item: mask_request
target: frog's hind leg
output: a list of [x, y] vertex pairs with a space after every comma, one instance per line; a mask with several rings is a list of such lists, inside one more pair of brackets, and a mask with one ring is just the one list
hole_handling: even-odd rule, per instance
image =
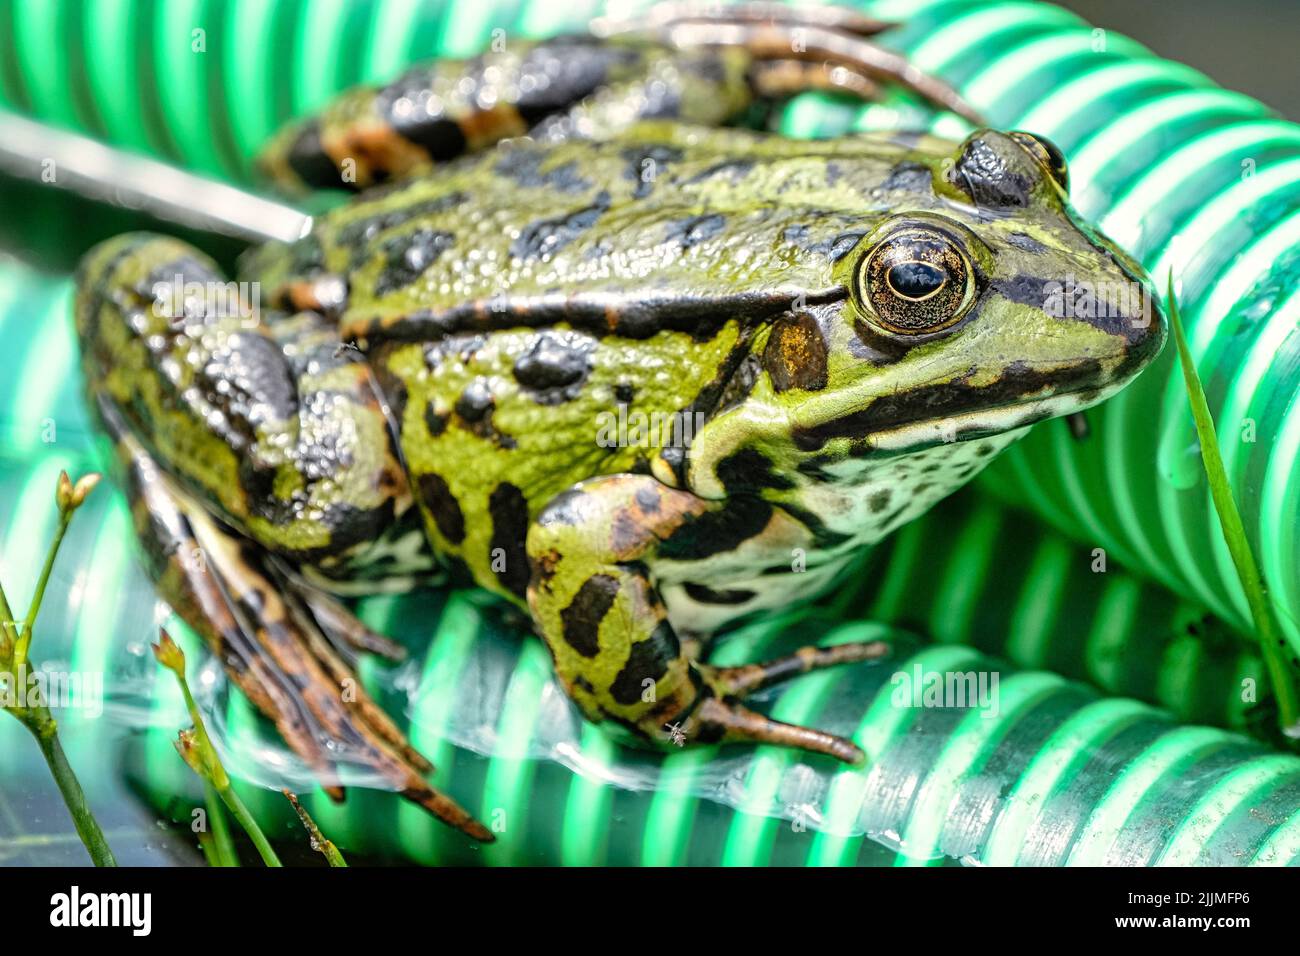
[[748, 520], [753, 514], [726, 510], [730, 506], [663, 485], [651, 476], [624, 474], [584, 482], [557, 497], [540, 512], [526, 542], [533, 571], [527, 598], [537, 626], [552, 651], [557, 673], [569, 694], [592, 720], [613, 720], [636, 736], [662, 746], [680, 742], [755, 742], [794, 747], [856, 764], [864, 754], [852, 741], [817, 729], [782, 723], [743, 706], [741, 699], [759, 689], [812, 670], [882, 657], [889, 649], [881, 642], [855, 642], [826, 648], [808, 647], [772, 661], [739, 667], [717, 667], [696, 661], [697, 643], [677, 636], [653, 577], [654, 562], [684, 548], [712, 547], [757, 535], [784, 535], [788, 527], [775, 515], [760, 529]]
[[548, 141], [611, 138], [640, 120], [667, 119], [713, 127], [743, 120], [755, 104], [766, 105], [809, 90], [837, 91], [870, 101], [879, 98], [881, 82], [901, 85], [933, 104], [980, 124], [979, 116], [953, 89], [870, 38], [892, 25], [834, 8], [789, 7], [772, 3], [739, 4], [721, 9], [668, 3], [630, 21], [596, 20], [591, 35], [565, 36], [533, 43], [509, 43], [469, 59], [449, 59], [415, 66], [387, 84], [349, 89], [316, 114], [295, 122], [276, 135], [259, 156], [258, 167], [271, 182], [289, 193], [323, 189], [360, 190], [491, 146], [504, 139], [525, 134]]
[[661, 29], [688, 22], [716, 22], [720, 20], [737, 23], [782, 24], [793, 27], [815, 27], [846, 32], [864, 37], [870, 37], [896, 26], [894, 22], [875, 19], [850, 8], [831, 5], [820, 6], [792, 5], [782, 2], [766, 2], [762, 0], [749, 0], [724, 7], [676, 0], [663, 0], [634, 17], [623, 19], [603, 16], [592, 21], [591, 28], [596, 35], [605, 35]]
[[[85, 377], [92, 394], [109, 401], [132, 434], [211, 513], [268, 552], [329, 577], [347, 581], [380, 572], [398, 574], [386, 549], [393, 537], [420, 528], [420, 520], [393, 437], [391, 420], [370, 367], [356, 351], [343, 348], [336, 327], [327, 317], [307, 310], [290, 316], [264, 303], [258, 282], [231, 282], [202, 254], [179, 240], [142, 233], [125, 235], [102, 243], [85, 256], [77, 277], [76, 320]], [[404, 558], [411, 574], [433, 569], [428, 548]]]
[[368, 366], [336, 352], [338, 340], [320, 317], [263, 315], [235, 307], [240, 296], [199, 252], [172, 239], [131, 234], [95, 247], [79, 270], [76, 316], [87, 383], [103, 426], [116, 445], [150, 575], [176, 611], [205, 641], [234, 681], [336, 795], [341, 764], [360, 765], [414, 802], [481, 841], [492, 836], [461, 807], [423, 781], [431, 767], [361, 687], [336, 643], [393, 649], [297, 576], [291, 566], [338, 573], [390, 565], [372, 555], [375, 542], [402, 527], [398, 515], [416, 515]]
[[358, 764], [381, 776], [388, 784], [447, 823], [484, 842], [494, 839], [470, 814], [423, 779], [433, 768], [366, 692], [325, 634], [344, 628], [365, 633], [364, 625], [340, 620], [341, 604], [330, 608], [333, 618], [324, 618], [308, 607], [293, 582], [277, 572], [255, 546], [219, 525], [156, 464], [109, 403], [101, 400], [100, 413], [124, 470], [136, 528], [148, 568], [162, 597], [204, 640], [245, 695], [275, 726], [288, 745], [305, 760], [329, 795], [338, 801], [344, 798], [338, 771], [342, 760]]
[[469, 59], [446, 59], [414, 66], [385, 85], [347, 90], [318, 113], [292, 123], [273, 138], [259, 155], [258, 169], [274, 185], [291, 194], [318, 189], [358, 191], [487, 148], [504, 139], [525, 134], [548, 140], [609, 138], [640, 119], [675, 119], [699, 125], [719, 125], [742, 113], [755, 99], [747, 75], [749, 59], [743, 50], [673, 49], [662, 44], [576, 35], [529, 43], [512, 43]]
[[775, 100], [806, 91], [839, 91], [871, 101], [879, 97], [880, 83], [892, 83], [906, 88], [934, 106], [954, 113], [979, 126], [985, 121], [951, 86], [919, 69], [910, 59], [877, 43], [870, 38], [895, 25], [832, 7], [791, 6], [765, 2], [743, 3], [723, 7], [671, 2], [656, 5], [641, 16], [626, 20], [596, 20], [592, 26], [600, 35], [640, 34], [653, 36], [678, 50], [704, 47], [741, 49], [751, 57], [750, 80], [758, 97]]

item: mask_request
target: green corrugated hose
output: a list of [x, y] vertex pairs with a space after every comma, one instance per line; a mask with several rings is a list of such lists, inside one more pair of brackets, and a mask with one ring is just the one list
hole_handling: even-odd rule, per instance
[[[329, 835], [347, 848], [430, 861], [679, 863], [1114, 862], [1284, 863], [1300, 857], [1300, 763], [1220, 730], [1176, 726], [1145, 703], [1099, 697], [1042, 669], [1088, 679], [1103, 690], [1165, 705], [1182, 718], [1241, 728], [1261, 721], [1241, 688], [1262, 675], [1257, 656], [1204, 614], [1206, 606], [1240, 627], [1247, 615], [1203, 485], [1186, 403], [1169, 355], [1091, 418], [1092, 437], [1076, 443], [1059, 422], [1040, 427], [982, 478], [982, 488], [1031, 508], [1074, 540], [1043, 530], [971, 491], [904, 531], [865, 563], [859, 580], [816, 614], [766, 622], [727, 642], [719, 653], [737, 661], [798, 638], [850, 639], [873, 627], [855, 619], [902, 623], [950, 643], [910, 650], [905, 637], [888, 665], [809, 677], [788, 686], [773, 706], [775, 716], [854, 729], [873, 762], [867, 772], [839, 771], [775, 750], [646, 758], [614, 748], [593, 728], [557, 734], [556, 690], [540, 643], [516, 641], [473, 594], [416, 598], [420, 630], [403, 635], [425, 658], [397, 680], [368, 664], [364, 674], [395, 708], [410, 707], [413, 739], [439, 764], [436, 780], [502, 832], [499, 843], [483, 852], [388, 795], [357, 788], [341, 809], [317, 794], [312, 809]], [[1300, 447], [1298, 295], [1289, 294], [1300, 214], [1300, 129], [1271, 117], [1262, 106], [1048, 5], [920, 0], [865, 4], [876, 15], [909, 18], [888, 42], [953, 83], [996, 124], [1048, 134], [1070, 157], [1076, 205], [1143, 260], [1159, 281], [1172, 266], [1241, 507], [1288, 639], [1300, 646], [1295, 558], [1300, 492], [1292, 464]], [[537, 35], [577, 26], [598, 10], [543, 4], [433, 4], [331, 0], [49, 0], [40, 4], [0, 3], [0, 95], [12, 108], [239, 181], [254, 150], [279, 123], [358, 80], [385, 78], [415, 59], [482, 48], [494, 28]], [[59, 467], [87, 468], [86, 431], [67, 316], [68, 285], [11, 264], [0, 268], [0, 336], [18, 362], [0, 386], [2, 570], [11, 593], [24, 594], [52, 519], [51, 482]], [[72, 648], [73, 667], [129, 678], [120, 708], [165, 729], [118, 745], [151, 798], [187, 819], [194, 792], [166, 737], [184, 720], [163, 683], [151, 690], [138, 650], [153, 626], [153, 602], [131, 563], [129, 523], [121, 498], [104, 495], [75, 528], [59, 575], [74, 600], [45, 616], [42, 640]], [[895, 695], [918, 661], [923, 671], [999, 675], [998, 711], [901, 706]], [[214, 692], [232, 762], [252, 781], [283, 755], [236, 696]], [[794, 136], [895, 123], [906, 104], [851, 109], [811, 96], [788, 109], [783, 129]], [[412, 605], [383, 599], [363, 608], [370, 623], [401, 632]], [[280, 815], [279, 798], [248, 784], [244, 792], [266, 816]], [[1122, 564], [1185, 595], [1180, 602], [1116, 569]], [[1007, 656], [1022, 670], [1002, 669], [979, 652]], [[0, 723], [0, 774], [12, 746]], [[70, 721], [69, 733], [93, 735], [98, 728]]]

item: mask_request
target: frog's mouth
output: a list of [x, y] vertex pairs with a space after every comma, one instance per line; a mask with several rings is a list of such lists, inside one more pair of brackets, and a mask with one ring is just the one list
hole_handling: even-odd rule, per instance
[[939, 446], [1004, 435], [1020, 438], [1033, 424], [1055, 418], [1064, 417], [1092, 406], [1119, 389], [1117, 385], [1103, 394], [1065, 393], [962, 414], [929, 418], [870, 433], [864, 437], [871, 453], [886, 456], [910, 454]]
[[1024, 362], [1013, 363], [994, 382], [974, 384], [975, 369], [957, 378], [891, 394], [879, 395], [859, 409], [816, 424], [796, 427], [794, 433], [797, 446], [806, 451], [815, 451], [831, 439], [844, 438], [864, 442], [868, 453], [901, 454], [939, 445], [1013, 431], [1052, 418], [1071, 414], [1101, 402], [1129, 382], [1145, 361], [1134, 368], [1122, 367], [1108, 373], [1099, 360], [1087, 359], [1066, 367], [1037, 368]]

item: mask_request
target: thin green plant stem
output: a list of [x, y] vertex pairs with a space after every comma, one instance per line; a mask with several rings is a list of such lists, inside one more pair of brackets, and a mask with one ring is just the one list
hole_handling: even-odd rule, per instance
[[15, 672], [20, 671], [27, 662], [34, 624], [43, 600], [46, 587], [59, 550], [71, 520], [72, 510], [61, 510], [55, 536], [48, 550], [29, 610], [16, 639], [12, 667]]
[[194, 728], [191, 734], [182, 732], [177, 746], [183, 758], [196, 773], [213, 787], [238, 824], [244, 829], [267, 866], [281, 867], [281, 862], [255, 820], [234, 789], [228, 775], [206, 730], [206, 726], [186, 679], [184, 654], [164, 629], [159, 644], [154, 645], [154, 652], [160, 663], [176, 675]]
[[[116, 860], [98, 823], [90, 809], [83, 790], [66, 756], [58, 736], [58, 725], [46, 703], [28, 703], [10, 708], [11, 712], [34, 736], [71, 816], [77, 833], [96, 866], [116, 866]], [[42, 603], [50, 574], [73, 515], [100, 479], [96, 473], [84, 475], [74, 486], [65, 472], [60, 472], [56, 494], [59, 522], [55, 536], [49, 547], [33, 598], [21, 630], [17, 629], [7, 597], [0, 585], [0, 611], [4, 621], [0, 665], [5, 678], [15, 682], [15, 691], [26, 670], [34, 625]]]
[[196, 834], [199, 841], [200, 848], [209, 867], [217, 868], [226, 866], [215, 843], [212, 833], [205, 830]]
[[90, 809], [80, 784], [67, 759], [59, 739], [54, 721], [50, 719], [39, 727], [24, 721], [35, 737], [71, 814], [78, 834], [95, 865], [101, 867], [113, 867], [117, 865], [115, 858], [99, 825]]
[[303, 807], [295, 794], [285, 788], [282, 792], [297, 814], [300, 820], [309, 833], [312, 847], [322, 853], [330, 867], [348, 867], [345, 859], [334, 843], [325, 837], [307, 810]]
[[9, 670], [8, 664], [17, 636], [14, 617], [2, 584], [0, 584], [0, 665]]
[[15, 623], [12, 616], [12, 612], [6, 595], [1, 583], [0, 585], [0, 616], [2, 616], [4, 623], [11, 625]]
[[281, 862], [252, 815], [227, 779], [225, 788], [218, 788], [218, 792], [236, 820], [249, 836], [267, 867], [282, 867]]
[[1186, 339], [1175, 294], [1173, 275], [1171, 270], [1167, 292], [1172, 327], [1198, 438], [1203, 463], [1221, 530], [1246, 598], [1271, 684], [1276, 698], [1283, 732], [1292, 737], [1300, 736], [1300, 703], [1297, 699], [1297, 688], [1281, 652], [1283, 641], [1275, 622], [1262, 578], [1252, 552], [1219, 448], [1216, 430], [1204, 391]]
[[221, 798], [209, 780], [203, 779], [207, 817], [215, 855], [218, 861], [215, 865], [226, 867], [239, 867], [239, 860]]

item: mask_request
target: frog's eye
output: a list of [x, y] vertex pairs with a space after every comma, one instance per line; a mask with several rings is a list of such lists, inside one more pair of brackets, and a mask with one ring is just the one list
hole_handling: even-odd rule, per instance
[[1051, 176], [1064, 192], [1068, 192], [1069, 184], [1068, 167], [1064, 156], [1058, 147], [1047, 138], [1021, 131], [1013, 131], [1008, 135], [1030, 154]]
[[878, 325], [886, 331], [903, 335], [922, 335], [941, 331], [953, 325], [966, 314], [974, 300], [973, 268], [965, 251], [951, 238], [939, 231], [922, 227], [909, 227], [886, 236], [865, 257], [858, 271], [856, 294], [858, 301], [868, 307]]

